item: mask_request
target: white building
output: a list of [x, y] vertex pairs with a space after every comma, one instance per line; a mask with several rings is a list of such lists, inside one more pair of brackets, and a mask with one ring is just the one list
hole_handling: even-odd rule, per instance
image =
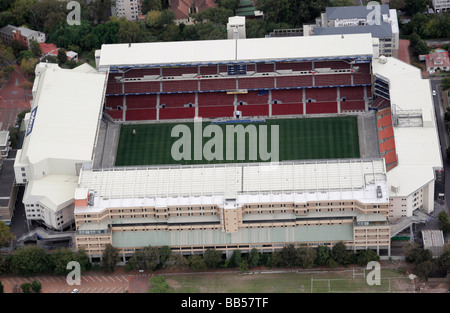
[[389, 5], [381, 5], [379, 8], [379, 17], [373, 15], [373, 8], [364, 6], [338, 7], [330, 7], [326, 8], [326, 12], [322, 13], [320, 17], [316, 19], [316, 25], [304, 25], [303, 30], [305, 36], [348, 34], [369, 33], [375, 38], [379, 39], [379, 55], [398, 57], [399, 44], [399, 28], [396, 9], [389, 9]]
[[116, 6], [112, 8], [113, 15], [117, 16], [119, 18], [124, 17], [129, 21], [136, 21], [138, 18], [140, 13], [141, 13], [138, 0], [117, 0], [116, 2]]
[[436, 13], [440, 13], [445, 12], [449, 10], [450, 10], [450, 0], [432, 0], [432, 3]]
[[427, 213], [434, 211], [434, 199], [435, 171], [443, 168], [441, 153], [430, 83], [428, 79], [422, 79], [420, 69], [395, 58], [381, 58], [372, 62], [373, 74], [383, 78], [389, 84], [389, 93], [394, 122], [394, 134], [398, 165], [387, 172], [391, 205], [390, 219], [395, 220], [411, 216], [416, 209], [420, 209]]
[[73, 202], [74, 192], [77, 185], [79, 171], [82, 164], [93, 160], [93, 152], [101, 111], [106, 75], [97, 73], [92, 67], [73, 70], [60, 69], [56, 64], [40, 63], [36, 68], [36, 77], [33, 88], [33, 100], [31, 104], [31, 112], [24, 117], [27, 128], [22, 149], [18, 150], [14, 166], [16, 184], [25, 184], [25, 191], [23, 199], [28, 220], [38, 220], [55, 229], [62, 229], [70, 224], [73, 219]]
[[230, 39], [244, 39], [246, 38], [245, 17], [243, 16], [235, 16], [233, 17], [229, 17], [227, 25], [227, 38]]

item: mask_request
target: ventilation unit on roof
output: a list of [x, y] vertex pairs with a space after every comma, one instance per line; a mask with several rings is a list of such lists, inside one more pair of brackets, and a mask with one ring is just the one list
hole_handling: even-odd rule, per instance
[[94, 194], [93, 192], [89, 192], [88, 200], [88, 204], [89, 206], [93, 206], [94, 204]]
[[377, 198], [382, 198], [382, 193], [381, 186], [377, 186], [376, 193], [377, 191]]

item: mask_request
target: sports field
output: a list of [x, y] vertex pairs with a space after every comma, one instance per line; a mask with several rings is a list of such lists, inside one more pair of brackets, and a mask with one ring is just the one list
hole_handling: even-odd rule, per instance
[[[173, 123], [126, 125], [121, 127], [115, 165], [120, 166], [177, 164], [187, 165], [194, 164], [230, 163], [247, 162], [277, 161], [319, 159], [352, 158], [360, 157], [357, 118], [353, 116], [329, 117], [286, 119], [269, 119], [263, 122], [220, 124], [214, 124], [213, 128], [211, 122], [177, 124]], [[275, 152], [278, 146], [277, 160], [272, 155], [269, 159], [262, 151]], [[260, 150], [260, 146], [265, 143], [267, 147]], [[234, 128], [234, 133], [227, 137]], [[240, 152], [245, 151], [245, 158]], [[241, 145], [245, 140], [245, 146]], [[180, 154], [174, 154], [175, 150]]]

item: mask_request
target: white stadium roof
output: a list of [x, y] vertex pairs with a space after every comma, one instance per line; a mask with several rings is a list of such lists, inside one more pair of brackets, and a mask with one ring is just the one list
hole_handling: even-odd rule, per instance
[[100, 53], [99, 68], [111, 66], [151, 66], [193, 63], [218, 63], [251, 61], [256, 62], [260, 61], [292, 59], [311, 59], [349, 57], [373, 57], [372, 39], [370, 34], [350, 34], [343, 35], [267, 38], [190, 41], [162, 42], [123, 44], [106, 44], [102, 45]]
[[[373, 72], [389, 80], [390, 101], [393, 108], [397, 114], [411, 110], [421, 112], [423, 126], [407, 127], [394, 127], [394, 133], [398, 165], [387, 173], [389, 185], [397, 188], [390, 188], [390, 196], [407, 196], [434, 180], [434, 169], [443, 167], [435, 117], [435, 113], [429, 79], [422, 79], [421, 70], [396, 58], [381, 58], [372, 62]], [[387, 62], [382, 63], [383, 59]]]
[[[211, 204], [226, 205], [227, 199], [235, 199], [236, 203], [290, 202], [303, 203], [307, 201], [348, 200], [357, 200], [363, 203], [384, 203], [388, 201], [385, 167], [383, 159], [367, 160], [354, 159], [350, 160], [338, 160], [302, 162], [284, 162], [274, 165], [269, 163], [229, 164], [197, 166], [120, 168], [100, 170], [81, 170], [77, 195], [85, 199], [88, 191], [95, 194], [95, 206], [85, 210], [93, 210], [113, 206], [158, 206], [200, 204]], [[377, 199], [376, 187], [381, 186], [384, 196]]]

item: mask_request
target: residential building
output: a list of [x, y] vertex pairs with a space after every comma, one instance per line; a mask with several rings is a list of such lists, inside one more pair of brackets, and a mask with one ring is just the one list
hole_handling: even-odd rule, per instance
[[119, 18], [125, 17], [128, 21], [136, 21], [138, 20], [140, 15], [141, 15], [140, 5], [140, 1], [138, 0], [117, 0], [115, 5], [116, 6], [112, 8], [113, 15], [117, 16]]
[[34, 40], [40, 43], [45, 42], [46, 38], [45, 33], [28, 29], [24, 27], [18, 27], [11, 25], [6, 25], [0, 29], [0, 37], [5, 45], [10, 45], [11, 41], [15, 40], [23, 44], [29, 49], [31, 41]]
[[432, 0], [432, 4], [436, 13], [441, 13], [446, 12], [450, 10], [450, 0]]
[[325, 12], [317, 19], [315, 24], [311, 25], [304, 25], [303, 30], [304, 36], [331, 35], [341, 35], [361, 33], [370, 33], [373, 37], [379, 40], [379, 55], [398, 57], [399, 44], [399, 29], [396, 10], [390, 8], [385, 4], [380, 6], [379, 19], [373, 16], [371, 7], [361, 6], [339, 7], [327, 7]]
[[428, 72], [439, 71], [450, 71], [450, 62], [449, 55], [447, 51], [437, 51], [426, 55], [426, 67]]
[[169, 9], [175, 13], [175, 24], [192, 24], [193, 22], [191, 18], [192, 15], [199, 13], [209, 8], [218, 7], [218, 4], [213, 0], [169, 0]]

